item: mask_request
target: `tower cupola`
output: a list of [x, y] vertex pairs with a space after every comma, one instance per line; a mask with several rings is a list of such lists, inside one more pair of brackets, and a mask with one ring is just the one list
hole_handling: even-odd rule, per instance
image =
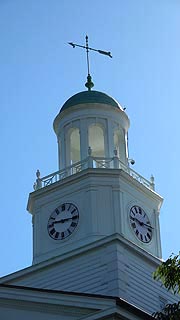
[[127, 133], [129, 126], [129, 121], [128, 117], [118, 102], [108, 95], [102, 92], [89, 90], [78, 93], [69, 98], [64, 104], [54, 121], [54, 129], [58, 139], [59, 157], [59, 169], [63, 169], [76, 163], [84, 161], [90, 154], [93, 159], [93, 167], [97, 167], [99, 162], [97, 161], [109, 161], [109, 167], [111, 167], [110, 159], [111, 159], [116, 155], [123, 164], [128, 165]]

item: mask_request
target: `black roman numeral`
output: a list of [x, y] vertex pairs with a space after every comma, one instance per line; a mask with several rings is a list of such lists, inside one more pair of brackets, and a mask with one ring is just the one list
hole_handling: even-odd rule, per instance
[[136, 224], [134, 222], [131, 224], [133, 228], [136, 228]]
[[139, 235], [139, 231], [137, 229], [136, 231], [136, 235], [138, 236]]
[[131, 213], [135, 216], [136, 215], [134, 211], [135, 207], [132, 207], [131, 209]]
[[48, 228], [50, 228], [54, 227], [54, 223], [50, 224], [49, 223]]
[[74, 208], [71, 212], [72, 215], [76, 210], [76, 208]]
[[61, 232], [61, 237], [64, 238], [64, 232]]
[[65, 204], [64, 204], [61, 206], [61, 210], [64, 211], [65, 211]]
[[71, 207], [71, 204], [69, 204], [69, 206], [67, 210], [69, 211]]
[[77, 225], [77, 223], [73, 222], [71, 224], [72, 227], [76, 227]]
[[59, 210], [57, 209], [55, 209], [56, 214], [59, 214]]
[[56, 240], [59, 236], [59, 232], [56, 232], [55, 237]]
[[149, 233], [147, 233], [147, 236], [150, 241], [151, 237]]
[[67, 229], [68, 234], [70, 235], [71, 233], [70, 229]]
[[50, 231], [51, 236], [52, 235], [57, 231], [53, 228], [51, 231]]

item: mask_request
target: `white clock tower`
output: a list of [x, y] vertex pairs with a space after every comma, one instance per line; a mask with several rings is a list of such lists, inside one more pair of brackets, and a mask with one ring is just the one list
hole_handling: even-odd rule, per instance
[[[161, 287], [159, 283], [152, 279], [152, 273], [161, 262], [161, 249], [159, 219], [159, 214], [162, 202], [162, 198], [154, 191], [154, 181], [153, 177], [148, 181], [132, 169], [133, 160], [129, 159], [127, 141], [129, 118], [123, 109], [117, 101], [103, 92], [89, 90], [74, 95], [64, 103], [54, 121], [54, 130], [56, 134], [58, 143], [59, 170], [42, 178], [37, 170], [37, 177], [33, 192], [29, 194], [28, 211], [32, 214], [33, 230], [33, 266], [1, 279], [3, 300], [9, 294], [5, 307], [11, 300], [16, 311], [20, 306], [15, 304], [14, 299], [22, 301], [22, 310], [25, 310], [24, 299], [31, 302], [27, 310], [38, 307], [44, 303], [49, 313], [63, 315], [61, 319], [120, 319], [109, 317], [115, 314], [123, 315], [123, 319], [152, 319], [149, 315], [154, 311], [159, 310], [162, 303], [173, 302], [174, 298]], [[47, 319], [46, 316], [39, 318], [39, 309], [32, 319]], [[25, 290], [23, 300], [21, 291], [18, 297], [18, 290]], [[16, 319], [15, 315], [14, 310], [12, 319]], [[18, 312], [17, 319], [22, 319]], [[46, 311], [42, 306], [41, 313]], [[66, 311], [68, 316], [63, 318]], [[55, 316], [51, 319], [59, 319]]]
[[143, 250], [161, 259], [161, 252], [159, 222], [159, 214], [162, 198], [155, 192], [153, 183], [146, 180], [130, 168], [129, 164], [127, 144], [127, 136], [129, 125], [129, 119], [122, 107], [112, 98], [104, 93], [90, 90], [78, 93], [66, 101], [54, 121], [54, 129], [57, 136], [59, 155], [59, 171], [42, 178], [38, 175], [37, 183], [35, 187], [36, 191], [30, 194], [28, 205], [28, 210], [33, 214], [33, 243], [34, 247], [33, 262], [35, 264], [81, 248], [85, 245], [97, 246], [98, 241], [107, 241], [112, 238], [117, 239], [119, 243], [123, 242]]

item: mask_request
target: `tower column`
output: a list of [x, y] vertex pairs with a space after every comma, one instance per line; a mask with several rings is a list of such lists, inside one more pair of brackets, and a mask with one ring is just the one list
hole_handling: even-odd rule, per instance
[[114, 138], [113, 134], [112, 121], [111, 122], [108, 118], [107, 123], [107, 138], [108, 150], [109, 154], [108, 156], [112, 158], [114, 155]]
[[65, 135], [63, 130], [58, 138], [58, 145], [59, 161], [59, 170], [63, 169], [64, 167], [65, 169], [65, 156], [66, 152], [65, 141]]
[[88, 155], [88, 149], [89, 145], [88, 140], [88, 136], [87, 121], [83, 119], [81, 119], [80, 122], [80, 151], [81, 161], [85, 159]]
[[104, 149], [105, 157], [108, 157], [106, 158], [110, 157], [110, 150], [109, 137], [108, 122], [108, 120], [106, 120], [104, 131]]

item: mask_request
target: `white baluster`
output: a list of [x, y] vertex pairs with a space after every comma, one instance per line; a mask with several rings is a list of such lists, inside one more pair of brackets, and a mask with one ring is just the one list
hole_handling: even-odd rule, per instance
[[92, 155], [92, 150], [90, 146], [88, 148], [88, 168], [93, 168], [93, 159], [91, 155]]
[[40, 176], [40, 172], [38, 169], [36, 173], [37, 178], [36, 181], [36, 190], [40, 189], [41, 187], [42, 189], [42, 182]]
[[151, 175], [150, 180], [150, 185], [152, 190], [156, 190], [155, 189], [154, 177], [155, 176]]
[[113, 161], [114, 169], [119, 169], [119, 159], [117, 155], [117, 151], [115, 148], [114, 153]]

